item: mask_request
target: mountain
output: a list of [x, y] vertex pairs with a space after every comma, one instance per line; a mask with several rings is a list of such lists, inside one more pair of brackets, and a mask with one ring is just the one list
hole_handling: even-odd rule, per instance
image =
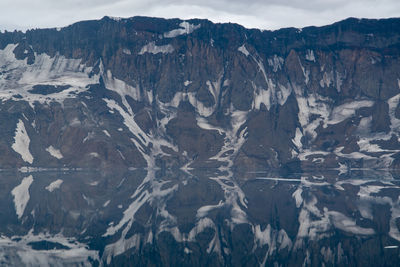
[[124, 19], [105, 17], [98, 21], [84, 21], [59, 29], [39, 29], [22, 32], [8, 32], [0, 34], [0, 84], [1, 92], [0, 163], [3, 169], [25, 166], [36, 167], [96, 168], [121, 167], [233, 167], [241, 169], [273, 168], [285, 171], [297, 171], [316, 168], [399, 168], [400, 97], [400, 23], [399, 19], [372, 20], [351, 18], [325, 27], [290, 28], [273, 31], [247, 29], [235, 24], [214, 24], [206, 20], [191, 20], [187, 21], [140, 17]]
[[400, 241], [400, 200], [396, 172], [400, 165], [400, 18], [373, 20], [350, 18], [325, 27], [290, 28], [273, 31], [248, 29], [236, 24], [215, 24], [207, 20], [187, 20], [140, 17], [124, 18], [105, 17], [97, 21], [84, 21], [62, 28], [0, 33], [0, 265], [101, 266], [105, 265], [124, 266], [247, 266], [263, 265], [304, 266], [397, 266]]

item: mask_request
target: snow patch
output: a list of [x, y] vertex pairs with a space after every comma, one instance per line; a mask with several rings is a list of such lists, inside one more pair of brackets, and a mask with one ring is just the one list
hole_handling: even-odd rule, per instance
[[246, 57], [250, 55], [250, 54], [246, 48], [244, 44], [238, 48], [238, 51], [244, 54]]
[[125, 160], [126, 160], [125, 156], [123, 155], [121, 151], [117, 149], [117, 151], [122, 159]]
[[171, 102], [167, 104], [168, 106], [177, 108], [182, 101], [189, 101], [189, 102], [195, 109], [197, 113], [201, 116], [205, 117], [209, 117], [214, 111], [214, 109], [216, 105], [210, 107], [206, 107], [203, 103], [196, 98], [196, 92], [189, 92], [187, 93], [177, 92]]
[[322, 80], [320, 80], [320, 86], [323, 87], [330, 87], [331, 83], [333, 83], [334, 78], [333, 75], [333, 71], [329, 72], [324, 72]]
[[[277, 102], [281, 105], [283, 105], [292, 91], [291, 88], [286, 88], [285, 86], [278, 84], [278, 86], [269, 78], [267, 76], [262, 59], [257, 55], [255, 56], [251, 55], [252, 58], [258, 66], [259, 70], [262, 74], [266, 83], [267, 89], [261, 88], [257, 86], [253, 81], [252, 85], [254, 89], [254, 93], [252, 107], [256, 109], [260, 108], [261, 103], [265, 104], [268, 110], [269, 110], [272, 104]], [[280, 59], [276, 56], [276, 60], [280, 65]], [[275, 56], [274, 59], [275, 61]]]
[[295, 200], [297, 209], [298, 208], [300, 208], [300, 207], [303, 202], [302, 193], [303, 191], [301, 187], [298, 187], [294, 193], [293, 192], [292, 196]]
[[206, 217], [207, 218], [202, 218], [197, 221], [196, 225], [189, 233], [187, 240], [193, 242], [198, 234], [204, 231], [205, 229], [210, 228], [215, 229], [216, 227], [213, 221], [210, 219]]
[[[338, 171], [339, 169], [339, 174], [337, 175], [341, 176], [340, 175], [348, 173], [349, 169], [347, 165], [345, 164], [343, 164], [339, 162], [339, 164], [338, 162], [339, 166]], [[340, 190], [345, 190], [342, 188], [340, 188]]]
[[138, 140], [140, 140], [147, 146], [150, 141], [150, 139], [146, 133], [138, 126], [133, 117], [133, 112], [130, 114], [128, 113], [123, 109], [113, 100], [107, 99], [103, 99], [107, 104], [107, 106], [111, 109], [118, 111], [123, 118], [124, 119], [124, 123], [132, 133], [136, 136]]
[[114, 77], [110, 70], [104, 71], [103, 69], [102, 62], [100, 66], [100, 67], [105, 86], [106, 88], [115, 92], [119, 94], [121, 98], [122, 102], [127, 110], [132, 114], [133, 114], [131, 107], [126, 99], [126, 96], [129, 96], [135, 100], [138, 101], [142, 100], [142, 96], [139, 87], [134, 87], [130, 85], [125, 82]]
[[123, 53], [127, 55], [131, 55], [132, 54], [130, 50], [125, 48], [125, 49], [122, 50]]
[[262, 247], [268, 244], [268, 249], [266, 253], [260, 266], [265, 266], [265, 263], [269, 256], [273, 255], [274, 252], [278, 250], [278, 251], [286, 248], [290, 250], [292, 247], [292, 242], [285, 230], [282, 229], [278, 231], [272, 228], [269, 223], [263, 232], [260, 225], [256, 225], [253, 229], [255, 247]]
[[[303, 133], [305, 134], [307, 133], [311, 135], [313, 139], [318, 135], [315, 131], [318, 126], [329, 117], [330, 109], [327, 102], [328, 100], [318, 95], [311, 95], [308, 97], [298, 96], [297, 101], [299, 109], [298, 118], [299, 116], [299, 121], [303, 129]], [[313, 119], [315, 120], [310, 120], [311, 115], [320, 115]]]
[[317, 60], [315, 60], [314, 51], [312, 50], [307, 49], [305, 59], [306, 57], [306, 60], [314, 62]]
[[100, 157], [98, 153], [96, 152], [92, 152], [88, 154], [90, 155], [89, 156], [93, 157], [94, 158], [99, 158]]
[[196, 218], [202, 218], [207, 216], [209, 212], [215, 209], [216, 209], [220, 208], [224, 206], [224, 204], [221, 200], [218, 204], [214, 205], [207, 205], [200, 207], [197, 211]]
[[111, 200], [107, 200], [103, 205], [103, 207], [107, 207], [109, 205], [110, 201]]
[[209, 123], [205, 118], [201, 117], [197, 117], [196, 119], [197, 121], [197, 125], [201, 128], [207, 130], [216, 130], [221, 135], [223, 135], [224, 130], [220, 127], [214, 126]]
[[259, 110], [261, 106], [261, 104], [264, 104], [267, 108], [269, 110], [271, 106], [271, 90], [263, 90], [265, 89], [255, 87], [254, 83], [253, 85], [254, 91], [253, 104], [253, 108]]
[[156, 54], [161, 53], [166, 54], [171, 53], [174, 51], [174, 47], [173, 46], [169, 44], [160, 46], [155, 45], [155, 42], [153, 41], [142, 47], [142, 48], [139, 53], [139, 55], [144, 55], [142, 54], [149, 53]]
[[301, 150], [302, 146], [301, 137], [302, 139], [303, 135], [300, 129], [297, 126], [295, 135], [294, 139], [292, 139], [293, 144], [300, 150]]
[[57, 179], [57, 180], [51, 183], [47, 186], [44, 188], [50, 192], [52, 192], [57, 189], [59, 189], [61, 185], [63, 182], [63, 180], [59, 179]]
[[107, 130], [103, 130], [103, 133], [107, 136], [111, 138], [111, 136]]
[[168, 32], [163, 35], [165, 38], [174, 38], [178, 36], [192, 33], [195, 30], [200, 28], [200, 24], [196, 25], [188, 23], [190, 22], [183, 21], [178, 25], [182, 28], [175, 29]]
[[123, 18], [121, 17], [107, 16], [108, 18], [117, 22], [119, 22], [123, 20]]
[[50, 147], [46, 148], [46, 151], [49, 152], [50, 155], [58, 159], [62, 159], [63, 157], [63, 156], [60, 151], [60, 150], [53, 147], [54, 146], [48, 146]]
[[[88, 67], [81, 63], [81, 59], [68, 59], [58, 54], [53, 57], [51, 57], [46, 54], [37, 54], [35, 51], [35, 61], [32, 65], [27, 64], [27, 59], [21, 60], [16, 59], [13, 52], [18, 44], [10, 44], [0, 51], [0, 71], [2, 74], [0, 77], [0, 99], [3, 100], [13, 99], [15, 101], [27, 101], [33, 109], [34, 102], [47, 103], [54, 101], [62, 103], [67, 98], [73, 98], [78, 94], [89, 89], [87, 85], [99, 83], [99, 75], [91, 75], [93, 67]], [[63, 91], [51, 93], [46, 95], [31, 93], [30, 91], [35, 85], [52, 86], [71, 86]], [[12, 96], [20, 94], [23, 98], [15, 98]]]
[[208, 81], [206, 83], [208, 87], [209, 91], [213, 97], [214, 99], [214, 107], [216, 106], [220, 96], [221, 86], [221, 81], [223, 76], [221, 74], [217, 81], [214, 82]]
[[[60, 234], [52, 236], [49, 234], [33, 234], [33, 228], [26, 236], [14, 236], [10, 238], [4, 236], [0, 236], [0, 258], [2, 261], [2, 265], [10, 266], [14, 265], [23, 266], [91, 266], [99, 262], [99, 256], [97, 251], [89, 250], [88, 246], [77, 241], [77, 239], [65, 237]], [[32, 248], [31, 243], [45, 241], [60, 244], [66, 248], [46, 250], [37, 250]], [[12, 260], [5, 256], [7, 255], [13, 255]]]
[[352, 219], [348, 217], [343, 214], [336, 211], [327, 211], [326, 209], [326, 212], [330, 217], [335, 227], [346, 232], [349, 232], [358, 235], [372, 235], [376, 232], [371, 228], [364, 228], [356, 225], [356, 222]]
[[258, 87], [252, 82], [252, 85], [254, 89], [254, 94], [253, 101], [252, 105], [253, 109], [259, 109], [263, 103], [266, 107], [268, 111], [273, 103], [277, 103], [280, 105], [284, 105], [292, 92], [291, 88], [287, 88], [279, 83], [277, 88], [276, 84], [270, 79], [268, 77], [266, 80], [268, 89], [266, 90], [262, 88]]
[[[360, 148], [360, 151], [370, 152], [374, 153], [379, 152], [386, 152], [387, 150], [382, 150], [378, 144], [370, 144], [370, 140], [367, 138], [360, 138], [357, 142]], [[393, 150], [390, 152], [396, 152], [399, 150]]]
[[273, 71], [276, 72], [279, 70], [281, 70], [284, 63], [284, 59], [282, 57], [275, 55], [273, 57], [268, 59], [268, 65], [273, 68]]
[[292, 92], [292, 90], [289, 86], [289, 88], [287, 88], [279, 83], [278, 86], [280, 90], [276, 91], [276, 97], [278, 101], [278, 102], [281, 106], [285, 104], [288, 98]]
[[336, 70], [336, 86], [337, 92], [341, 92], [341, 87], [343, 83], [343, 79], [346, 77], [344, 76], [338, 72]]
[[34, 176], [30, 175], [29, 176], [24, 178], [20, 184], [14, 188], [11, 192], [14, 198], [14, 204], [17, 216], [20, 219], [24, 213], [24, 211], [30, 198], [29, 189], [33, 181], [33, 177]]
[[29, 150], [30, 139], [26, 131], [24, 124], [22, 120], [18, 120], [20, 121], [17, 124], [17, 126], [14, 139], [15, 141], [12, 146], [12, 149], [16, 152], [21, 155], [22, 159], [26, 162], [30, 164], [32, 164], [34, 159], [32, 155]]
[[[231, 117], [231, 126], [229, 130], [217, 129], [225, 134], [224, 145], [216, 155], [210, 158], [210, 160], [215, 160], [224, 163], [224, 167], [220, 167], [220, 170], [224, 170], [227, 174], [214, 177], [210, 177], [210, 179], [216, 181], [221, 187], [225, 194], [225, 199], [216, 205], [207, 205], [198, 209], [197, 216], [206, 216], [209, 211], [216, 208], [225, 207], [230, 209], [231, 219], [229, 223], [232, 228], [235, 224], [248, 223], [246, 212], [241, 207], [247, 207], [245, 195], [240, 187], [233, 178], [233, 174], [231, 170], [233, 165], [233, 161], [246, 139], [246, 134], [247, 128], [242, 128], [247, 118], [248, 112], [235, 110], [232, 106], [228, 113]], [[201, 122], [199, 126], [201, 126], [208, 128], [213, 128], [207, 121], [197, 120]], [[230, 151], [229, 155], [226, 154]]]
[[308, 85], [309, 80], [310, 70], [305, 69], [301, 63], [300, 58], [298, 58], [300, 67], [301, 67], [305, 80], [304, 79], [306, 85], [307, 83]]
[[330, 116], [332, 118], [326, 123], [329, 124], [337, 124], [355, 115], [357, 109], [363, 108], [366, 107], [371, 107], [374, 105], [374, 101], [366, 100], [362, 100], [360, 101], [355, 101], [343, 104], [334, 108]]

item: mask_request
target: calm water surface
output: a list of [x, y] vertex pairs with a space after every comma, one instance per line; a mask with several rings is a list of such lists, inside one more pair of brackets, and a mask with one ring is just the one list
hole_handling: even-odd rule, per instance
[[320, 173], [281, 175], [272, 172], [256, 171], [249, 173], [237, 173], [230, 170], [142, 170], [97, 172], [93, 171], [67, 171], [45, 170], [30, 172], [0, 171], [0, 265], [39, 266], [157, 265], [172, 266], [253, 266], [264, 265], [291, 266], [296, 265], [317, 266], [399, 266], [400, 226], [400, 180], [389, 172], [366, 170], [355, 170], [345, 173], [333, 170]]

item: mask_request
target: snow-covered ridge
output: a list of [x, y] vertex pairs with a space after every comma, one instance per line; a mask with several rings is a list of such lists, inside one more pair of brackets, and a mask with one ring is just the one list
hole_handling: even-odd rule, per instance
[[125, 18], [120, 17], [110, 16], [105, 16], [108, 18], [115, 21], [119, 22], [123, 20]]
[[163, 36], [166, 38], [172, 38], [176, 37], [180, 35], [189, 34], [193, 32], [195, 30], [200, 28], [200, 24], [196, 25], [188, 23], [190, 22], [183, 21], [178, 25], [182, 28], [175, 29], [165, 33], [164, 34]]

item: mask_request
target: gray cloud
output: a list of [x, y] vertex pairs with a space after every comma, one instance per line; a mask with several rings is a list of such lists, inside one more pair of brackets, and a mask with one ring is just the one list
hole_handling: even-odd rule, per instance
[[0, 5], [0, 29], [12, 30], [16, 28], [20, 29], [64, 26], [80, 20], [99, 19], [105, 15], [127, 17], [138, 15], [188, 19], [193, 18], [206, 18], [216, 22], [235, 22], [251, 28], [274, 29], [291, 26], [298, 27], [329, 24], [348, 17], [358, 17], [377, 18], [400, 17], [400, 1], [396, 0], [265, 0], [163, 0], [65, 0], [61, 1], [47, 0], [1, 0]]

